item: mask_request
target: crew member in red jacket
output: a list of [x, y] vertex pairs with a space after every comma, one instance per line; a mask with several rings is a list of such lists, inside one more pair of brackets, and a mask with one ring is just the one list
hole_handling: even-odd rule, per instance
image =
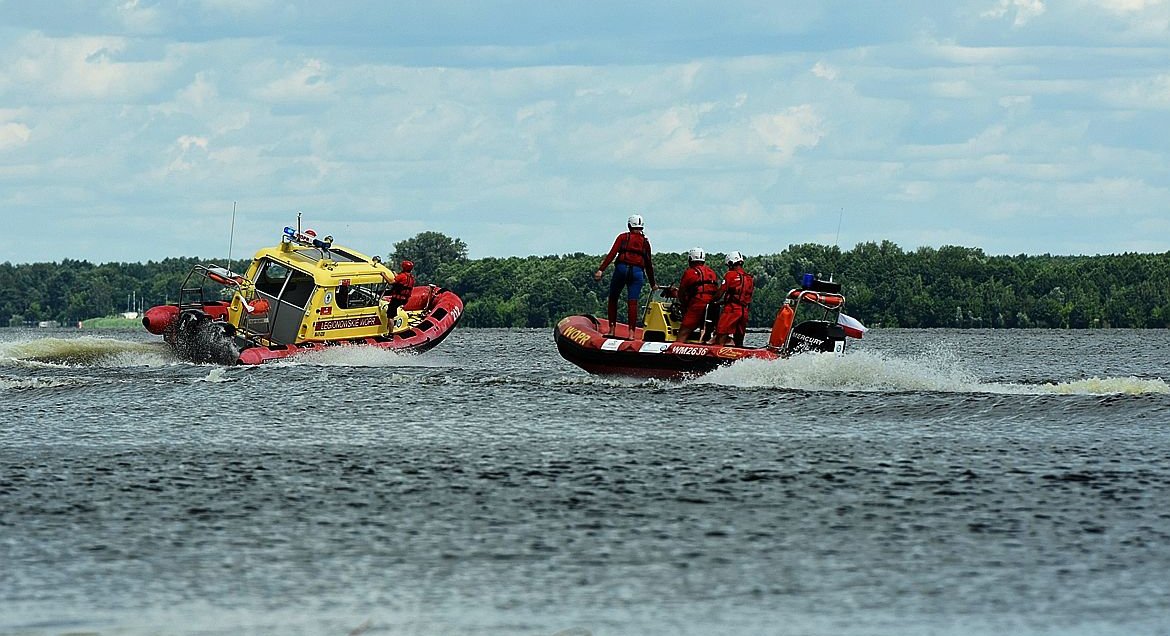
[[414, 264], [409, 260], [403, 260], [401, 263], [401, 270], [395, 277], [391, 283], [389, 290], [389, 310], [392, 312], [396, 311], [398, 307], [405, 305], [409, 300], [412, 292], [415, 286], [415, 278], [412, 272]]
[[642, 288], [647, 279], [652, 289], [656, 286], [652, 262], [651, 246], [644, 234], [644, 220], [639, 214], [629, 215], [627, 222], [628, 231], [617, 236], [610, 251], [594, 274], [594, 279], [600, 282], [604, 271], [611, 262], [615, 262], [615, 272], [611, 279], [607, 308], [608, 328], [608, 336], [614, 336], [617, 317], [617, 303], [622, 289], [627, 288], [627, 301], [629, 336], [632, 340], [637, 325], [639, 297]]
[[705, 264], [705, 253], [702, 248], [694, 247], [688, 253], [688, 267], [682, 276], [677, 294], [678, 301], [683, 311], [677, 342], [685, 342], [694, 338], [696, 330], [701, 331], [706, 315], [708, 304], [713, 301], [719, 290], [719, 278], [715, 271]]
[[727, 255], [726, 262], [729, 268], [724, 278], [722, 287], [716, 300], [722, 302], [723, 306], [718, 323], [713, 344], [726, 345], [730, 336], [736, 347], [743, 347], [748, 320], [748, 310], [754, 290], [754, 278], [743, 269], [744, 257], [739, 251], [732, 251]]

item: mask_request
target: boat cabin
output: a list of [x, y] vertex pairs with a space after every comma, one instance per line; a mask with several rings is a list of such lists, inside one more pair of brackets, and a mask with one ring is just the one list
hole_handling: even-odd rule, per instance
[[401, 306], [392, 312], [385, 297], [395, 273], [377, 259], [348, 248], [333, 245], [331, 237], [324, 240], [286, 228], [280, 245], [257, 251], [243, 276], [219, 267], [197, 267], [193, 274], [201, 274], [195, 284], [185, 283], [181, 292], [180, 305], [203, 306], [207, 298], [229, 300], [225, 319], [238, 330], [274, 345], [386, 336], [409, 329], [411, 317]]

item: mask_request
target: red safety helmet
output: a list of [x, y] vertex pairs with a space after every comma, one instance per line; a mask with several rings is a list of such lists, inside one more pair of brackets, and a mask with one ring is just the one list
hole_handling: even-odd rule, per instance
[[413, 261], [407, 260], [403, 260], [401, 263], [401, 269], [405, 272], [409, 272], [413, 269], [414, 265]]

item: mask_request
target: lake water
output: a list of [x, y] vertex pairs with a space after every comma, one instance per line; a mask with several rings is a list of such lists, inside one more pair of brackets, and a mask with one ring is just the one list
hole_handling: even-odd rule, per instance
[[557, 356], [550, 330], [458, 330], [437, 349], [416, 358], [368, 349], [340, 349], [258, 368], [196, 366], [176, 361], [147, 333], [3, 329], [0, 340], [0, 635], [271, 634], [516, 635], [563, 636], [758, 634], [803, 635], [1170, 635], [1170, 331], [872, 330], [842, 358], [814, 354], [777, 362], [744, 361], [688, 383], [618, 380], [591, 377]]

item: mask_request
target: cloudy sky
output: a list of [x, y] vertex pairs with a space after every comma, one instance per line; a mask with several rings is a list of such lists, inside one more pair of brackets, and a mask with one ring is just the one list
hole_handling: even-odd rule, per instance
[[22, 263], [74, 259], [137, 262], [179, 256], [240, 256], [272, 242], [300, 210], [306, 225], [367, 253], [388, 253], [397, 241], [431, 229], [465, 240], [473, 257], [605, 251], [630, 212], [642, 213], [655, 249], [775, 253], [794, 243], [854, 244], [887, 239], [903, 247], [963, 245], [995, 254], [1093, 254], [1170, 251], [1170, 0], [770, 0], [752, 1], [302, 0], [0, 0], [0, 214], [9, 239], [0, 243], [0, 262]]

